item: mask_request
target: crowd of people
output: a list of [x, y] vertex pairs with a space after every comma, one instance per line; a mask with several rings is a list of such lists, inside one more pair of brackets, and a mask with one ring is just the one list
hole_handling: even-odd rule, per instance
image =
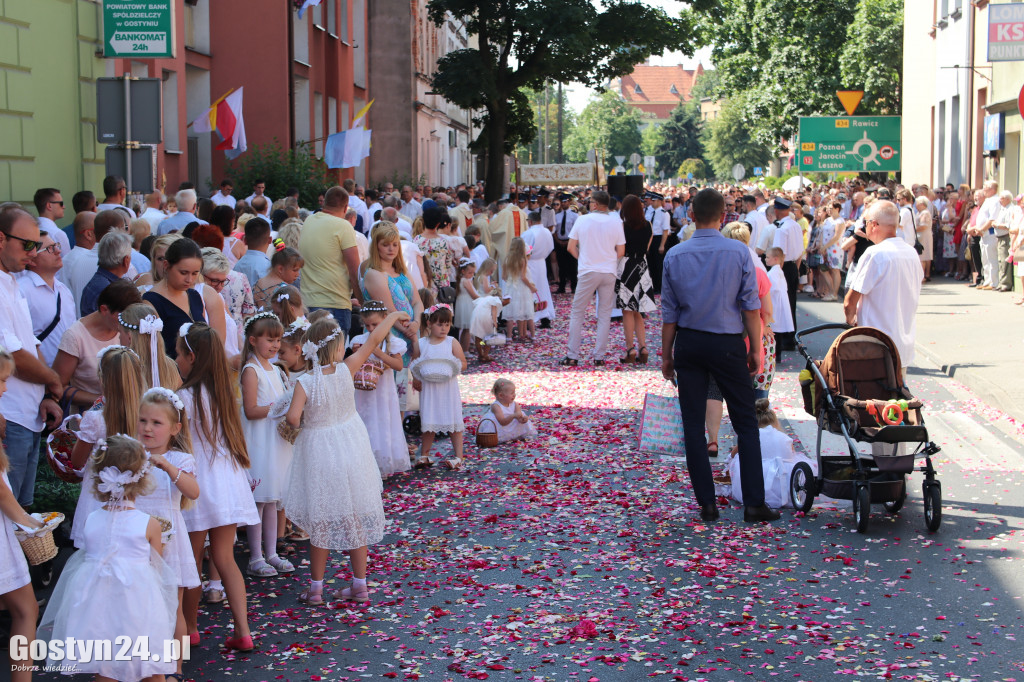
[[[853, 182], [776, 194], [757, 187], [651, 187], [642, 195], [612, 196], [600, 188], [515, 188], [493, 204], [483, 201], [483, 186], [362, 188], [350, 180], [322, 192], [315, 210], [300, 206], [296, 189], [274, 202], [260, 179], [243, 201], [227, 179], [209, 199], [185, 183], [172, 198], [156, 190], [131, 207], [123, 178], [105, 178], [101, 203], [88, 191], [73, 195], [71, 216], [58, 189], [42, 188], [34, 195], [37, 218], [15, 203], [0, 206], [0, 423], [6, 455], [1, 457], [0, 513], [29, 530], [41, 524], [23, 509], [32, 505], [42, 436], [53, 429], [73, 430], [77, 443], [61, 465], [84, 479], [70, 537], [80, 550], [64, 571], [41, 625], [47, 637], [98, 636], [113, 626], [199, 642], [199, 600], [230, 602], [234, 629], [228, 648], [251, 650], [244, 578], [233, 557], [236, 528], [245, 527], [251, 580], [292, 572], [293, 541], [310, 539], [310, 576], [299, 600], [316, 605], [328, 599], [367, 602], [367, 547], [384, 538], [383, 477], [436, 464], [437, 437], [448, 437], [452, 451], [439, 462], [454, 471], [464, 464], [464, 413], [457, 380], [471, 359], [488, 364], [497, 346], [532, 343], [555, 319], [554, 294], [572, 293], [565, 367], [580, 366], [584, 330], [597, 327], [591, 366], [605, 366], [613, 321], [621, 320], [626, 350], [619, 364], [648, 364], [647, 316], [662, 310], [662, 371], [678, 382], [690, 473], [703, 519], [717, 519], [708, 457], [714, 457], [725, 400], [738, 435], [747, 521], [774, 520], [779, 514], [764, 504], [755, 400], [768, 397], [778, 353], [795, 348], [797, 292], [834, 302], [845, 274], [847, 321], [879, 327], [895, 339], [906, 364], [913, 360], [913, 318], [921, 284], [939, 271], [996, 291], [1013, 288], [1007, 259], [1021, 243], [1021, 209], [988, 184], [980, 196]], [[10, 523], [0, 535], [0, 596], [13, 618], [12, 634], [34, 634], [38, 606]], [[152, 610], [143, 624], [133, 602], [121, 616], [69, 607], [74, 594], [88, 589], [92, 599], [115, 599], [119, 587], [105, 563], [136, 574], [150, 594], [136, 608]], [[499, 378], [487, 413], [502, 441], [537, 435], [511, 381]], [[330, 550], [349, 552], [352, 584], [325, 597], [324, 578]], [[100, 666], [91, 672], [108, 676], [183, 675], [174, 662], [119, 671]], [[146, 572], [150, 548], [162, 553], [161, 569]]]

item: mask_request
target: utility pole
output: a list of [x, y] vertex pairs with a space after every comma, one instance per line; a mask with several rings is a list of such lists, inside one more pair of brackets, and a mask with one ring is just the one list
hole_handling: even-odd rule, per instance
[[548, 94], [549, 90], [548, 85], [545, 81], [544, 85], [543, 110], [543, 150], [541, 156], [543, 160], [542, 163], [547, 164], [548, 162], [548, 141], [549, 119]]
[[558, 143], [557, 152], [557, 158], [559, 164], [564, 163], [563, 148], [563, 93], [562, 89], [563, 85], [559, 81], [558, 88], [557, 130]]

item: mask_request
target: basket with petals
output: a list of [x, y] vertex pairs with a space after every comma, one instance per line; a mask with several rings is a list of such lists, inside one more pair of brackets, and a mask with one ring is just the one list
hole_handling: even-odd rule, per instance
[[410, 365], [409, 370], [413, 377], [427, 383], [447, 383], [461, 372], [461, 363], [453, 357], [449, 358], [436, 358], [422, 357], [413, 361]]
[[[489, 417], [483, 417], [478, 425], [476, 432], [476, 443], [479, 448], [492, 448], [498, 446], [498, 440], [497, 425], [494, 420]], [[490, 423], [490, 427], [487, 431], [483, 431], [485, 423]]]
[[378, 381], [383, 374], [386, 368], [382, 361], [372, 356], [366, 360], [360, 368], [353, 376], [353, 380], [354, 388], [358, 390], [371, 391], [377, 388]]
[[83, 470], [75, 470], [70, 457], [78, 440], [74, 428], [78, 426], [80, 420], [76, 415], [67, 419], [55, 430], [47, 436], [46, 445], [47, 462], [54, 475], [59, 479], [68, 483], [81, 483], [83, 479]]
[[33, 514], [33, 517], [45, 524], [43, 528], [34, 530], [26, 529], [17, 523], [15, 534], [20, 544], [28, 562], [32, 566], [36, 566], [51, 560], [57, 555], [58, 551], [54, 538], [53, 532], [64, 519], [64, 515], [58, 512], [52, 512], [45, 515]]

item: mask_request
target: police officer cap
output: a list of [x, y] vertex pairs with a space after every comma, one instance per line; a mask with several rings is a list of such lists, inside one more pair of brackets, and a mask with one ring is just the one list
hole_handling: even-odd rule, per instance
[[534, 194], [535, 195], [530, 195], [529, 199], [530, 203], [536, 203], [538, 200], [538, 196]]
[[774, 207], [778, 210], [789, 210], [792, 204], [792, 201], [782, 197], [778, 197], [774, 199]]
[[551, 192], [549, 190], [542, 188], [537, 192], [538, 196], [542, 197], [546, 197], [550, 196]]
[[663, 195], [659, 193], [651, 191], [647, 191], [645, 194], [645, 199], [656, 200], [664, 200]]
[[519, 193], [518, 194], [518, 202], [525, 202], [529, 200], [529, 194], [525, 192], [521, 192]]
[[573, 199], [574, 199], [574, 195], [567, 193], [560, 193], [557, 198], [561, 201], [569, 201]]

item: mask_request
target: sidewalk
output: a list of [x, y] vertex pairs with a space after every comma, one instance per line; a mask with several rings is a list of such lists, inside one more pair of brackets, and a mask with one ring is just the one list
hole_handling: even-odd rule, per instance
[[[936, 278], [923, 286], [916, 321], [917, 361], [926, 360], [938, 366], [944, 374], [954, 378], [975, 393], [979, 399], [1020, 422], [1024, 422], [1024, 307], [1012, 304], [1021, 297], [1019, 292], [1000, 293], [989, 291], [978, 291], [952, 279]], [[841, 305], [818, 302], [801, 295], [799, 307], [820, 318], [838, 321], [842, 319]]]

